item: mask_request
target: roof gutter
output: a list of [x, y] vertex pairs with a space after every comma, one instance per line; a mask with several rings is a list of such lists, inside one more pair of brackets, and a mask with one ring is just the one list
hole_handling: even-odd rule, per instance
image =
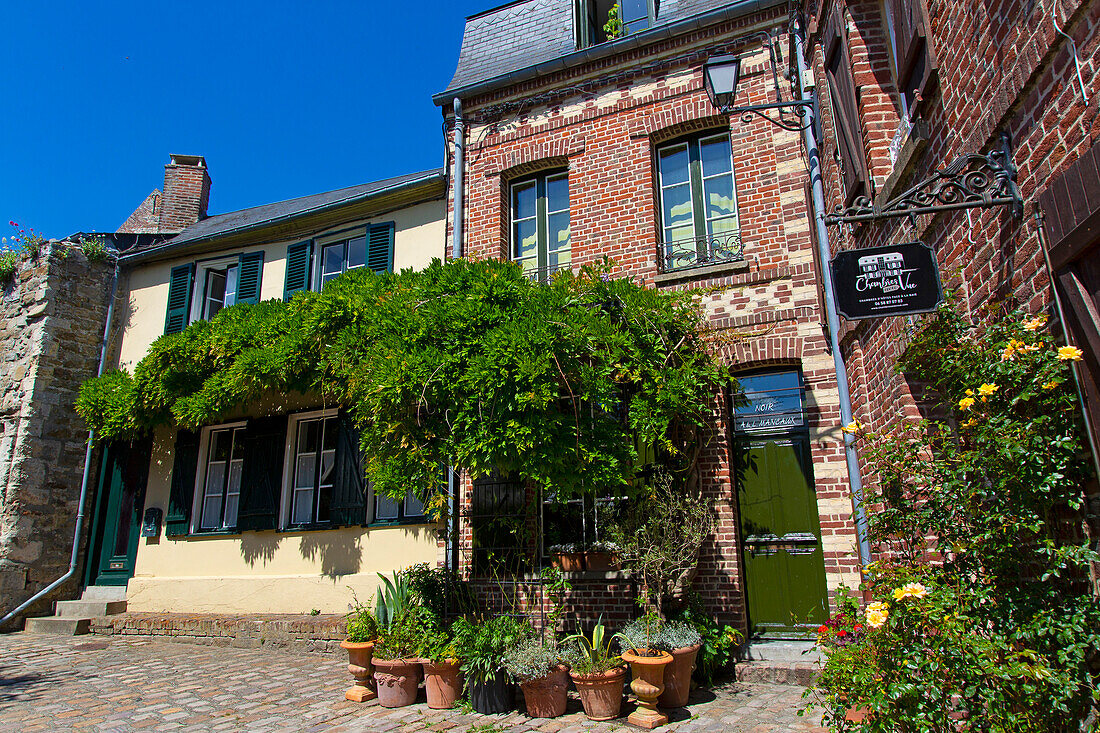
[[193, 245], [218, 240], [230, 235], [263, 228], [276, 224], [294, 220], [308, 215], [325, 212], [348, 204], [361, 202], [387, 194], [391, 194], [415, 187], [433, 179], [445, 180], [444, 173], [432, 172], [421, 177], [399, 183], [380, 189], [350, 196], [303, 210], [220, 231], [215, 234], [179, 241], [179, 236], [159, 246], [121, 257], [118, 261], [123, 264], [137, 263], [178, 247]]
[[450, 104], [457, 96], [465, 99], [576, 66], [610, 57], [657, 41], [669, 39], [712, 25], [744, 16], [757, 11], [787, 5], [789, 0], [751, 0], [731, 6], [727, 6], [628, 36], [624, 39], [603, 43], [483, 81], [444, 91], [433, 96], [433, 102], [440, 106]]

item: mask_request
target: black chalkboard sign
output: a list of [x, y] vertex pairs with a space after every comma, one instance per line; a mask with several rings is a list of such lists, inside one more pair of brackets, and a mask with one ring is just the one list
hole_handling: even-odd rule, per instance
[[931, 248], [919, 242], [839, 252], [830, 262], [838, 312], [850, 321], [876, 317], [908, 315], [933, 311], [942, 301], [942, 287], [935, 255]]

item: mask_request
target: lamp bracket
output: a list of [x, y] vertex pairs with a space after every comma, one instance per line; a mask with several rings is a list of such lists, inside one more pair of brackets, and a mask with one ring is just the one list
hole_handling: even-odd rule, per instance
[[[807, 129], [812, 123], [811, 111], [814, 103], [809, 100], [794, 100], [773, 103], [726, 108], [720, 108], [720, 112], [731, 115], [739, 115], [741, 123], [749, 124], [754, 116], [759, 116], [783, 129], [790, 131], [799, 131]], [[775, 116], [770, 116], [768, 112], [775, 110]]]
[[838, 205], [831, 214], [824, 217], [827, 225], [847, 223], [878, 221], [905, 216], [913, 220], [919, 215], [977, 208], [990, 208], [1008, 205], [1016, 219], [1023, 216], [1023, 201], [1016, 182], [1017, 170], [1013, 162], [1010, 140], [1007, 134], [1001, 134], [1001, 147], [986, 154], [970, 153], [958, 156], [946, 166], [920, 181], [885, 204], [877, 205], [867, 196], [858, 197], [847, 209]]

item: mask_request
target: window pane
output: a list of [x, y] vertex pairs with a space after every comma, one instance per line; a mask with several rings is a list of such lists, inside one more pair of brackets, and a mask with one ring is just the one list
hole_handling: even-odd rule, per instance
[[378, 494], [375, 497], [375, 519], [379, 520], [388, 519], [398, 519], [398, 508], [396, 502], [385, 496]]
[[222, 526], [227, 528], [236, 526], [239, 500], [239, 495], [235, 494], [227, 495], [225, 510], [225, 515]]
[[797, 372], [778, 372], [737, 377], [740, 394], [734, 401], [735, 421], [735, 430], [744, 431], [788, 429], [802, 425], [802, 390]]
[[513, 200], [512, 215], [514, 220], [529, 218], [536, 216], [536, 185], [534, 180], [526, 183], [517, 185], [513, 187]]
[[548, 256], [548, 261], [549, 271], [554, 272], [569, 267], [571, 260], [570, 251], [567, 249], [558, 251], [550, 252]]
[[297, 459], [294, 485], [298, 488], [313, 488], [316, 477], [316, 455], [312, 453], [300, 455]]
[[226, 270], [225, 285], [225, 290], [223, 302], [225, 307], [233, 306], [236, 301], [236, 289], [238, 282], [238, 267], [235, 265], [230, 267]]
[[233, 438], [232, 459], [239, 460], [244, 458], [244, 438], [245, 428], [241, 427], [233, 429]]
[[312, 420], [299, 422], [298, 437], [299, 435], [298, 449], [297, 453], [316, 452], [318, 447], [317, 441], [319, 421]]
[[311, 488], [306, 490], [296, 490], [293, 495], [293, 505], [291, 515], [291, 523], [296, 524], [303, 524], [312, 522], [313, 502], [313, 492]]
[[322, 284], [326, 282], [342, 272], [343, 266], [344, 247], [343, 243], [325, 246], [322, 252]]
[[513, 258], [520, 259], [534, 256], [537, 252], [537, 228], [535, 219], [530, 219], [525, 221], [517, 222], [514, 226], [514, 243]]
[[335, 450], [331, 451], [324, 451], [321, 455], [321, 474], [319, 482], [320, 486], [332, 486], [333, 480], [333, 470], [335, 462]]
[[663, 187], [669, 186], [680, 183], [686, 183], [689, 179], [689, 157], [686, 144], [666, 148], [659, 150], [659, 160], [660, 182]]
[[700, 141], [700, 155], [702, 166], [702, 173], [704, 177], [732, 171], [731, 152], [730, 142], [727, 136]]
[[352, 269], [366, 265], [366, 240], [364, 236], [347, 241], [347, 269]]
[[[728, 238], [727, 235], [738, 233], [739, 229], [736, 217], [729, 217], [713, 220], [708, 223], [708, 232], [712, 237], [721, 238]], [[723, 243], [718, 241], [717, 246]], [[732, 244], [732, 242], [727, 242], [727, 244]]]
[[219, 523], [221, 507], [221, 500], [220, 496], [215, 497], [211, 496], [205, 499], [203, 503], [202, 516], [200, 527], [202, 529], [215, 529], [219, 527]]
[[620, 0], [621, 4], [622, 19], [628, 33], [636, 33], [649, 27], [648, 10], [648, 5], [647, 0]]
[[411, 517], [415, 517], [424, 515], [424, 503], [420, 501], [412, 490], [409, 490], [405, 499], [405, 509], [404, 514], [406, 518]]
[[689, 238], [694, 237], [693, 218], [690, 184], [683, 184], [662, 190], [663, 212], [663, 224], [666, 230], [672, 230], [674, 239]]
[[227, 493], [236, 493], [240, 491], [243, 468], [243, 461], [236, 460], [229, 464], [229, 473], [228, 482], [226, 486]]
[[549, 239], [548, 246], [551, 251], [568, 249], [570, 245], [569, 212], [561, 212], [563, 213], [553, 214], [548, 217], [549, 229]]
[[232, 430], [219, 430], [211, 432], [211, 436], [210, 461], [228, 461], [230, 457], [232, 434]]
[[557, 176], [548, 178], [546, 185], [548, 211], [568, 211], [569, 205], [568, 176]]
[[226, 464], [221, 462], [211, 462], [207, 467], [205, 491], [205, 496], [220, 496], [225, 479]]
[[322, 442], [321, 444], [322, 450], [335, 450], [338, 430], [338, 423], [337, 418], [326, 418], [320, 423], [322, 431]]
[[736, 209], [734, 200], [733, 181], [732, 176], [725, 175], [714, 178], [704, 180], [705, 200], [705, 211], [708, 218], [732, 215]]

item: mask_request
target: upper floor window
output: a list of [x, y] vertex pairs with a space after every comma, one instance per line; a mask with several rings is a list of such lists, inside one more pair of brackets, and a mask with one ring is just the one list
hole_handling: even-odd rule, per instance
[[320, 290], [327, 282], [350, 270], [366, 267], [377, 273], [393, 271], [395, 232], [395, 222], [380, 222], [339, 234], [307, 240], [290, 245], [287, 250], [284, 292], [284, 301], [300, 290]]
[[710, 262], [738, 260], [744, 255], [741, 244], [731, 143], [727, 132], [671, 143], [658, 148], [657, 157], [660, 199], [661, 253], [665, 270], [704, 264]]
[[658, 0], [576, 0], [575, 11], [577, 22], [577, 32], [578, 48], [584, 48], [627, 35], [640, 32], [655, 24]]
[[886, 0], [885, 13], [896, 79], [899, 91], [899, 101], [903, 120], [912, 118], [930, 79], [934, 65], [928, 34], [927, 14], [922, 0]]
[[365, 266], [367, 249], [365, 236], [360, 236], [322, 245], [321, 250], [319, 281], [321, 286], [344, 272]]
[[165, 333], [177, 333], [192, 322], [214, 318], [222, 309], [238, 303], [255, 303], [259, 301], [264, 257], [264, 251], [254, 251], [231, 256], [188, 263], [174, 267], [170, 270]]
[[571, 259], [568, 173], [562, 172], [543, 174], [514, 183], [511, 187], [511, 255], [513, 260], [520, 264], [528, 276], [542, 280], [557, 270], [569, 267]]

